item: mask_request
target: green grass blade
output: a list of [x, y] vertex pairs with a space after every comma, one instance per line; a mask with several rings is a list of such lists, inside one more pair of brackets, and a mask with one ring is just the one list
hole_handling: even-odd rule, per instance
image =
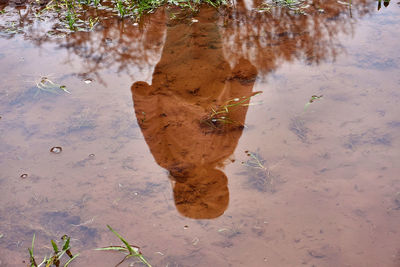
[[35, 232], [32, 239], [31, 250], [33, 256], [34, 247], [35, 235]]
[[97, 248], [93, 250], [104, 251], [123, 251], [127, 252], [130, 251], [126, 248], [121, 246], [108, 246], [110, 247]]
[[64, 265], [64, 267], [67, 267], [69, 264], [71, 262], [81, 254], [78, 253], [75, 255], [67, 261]]
[[135, 251], [134, 251], [127, 241], [118, 233], [114, 230], [112, 229], [110, 225], [107, 225], [107, 226], [109, 229], [111, 231], [124, 243], [129, 251], [130, 254], [134, 255], [139, 254]]
[[[132, 248], [132, 246], [118, 233], [114, 230], [112, 229], [110, 225], [106, 225], [109, 229], [111, 231], [126, 245], [126, 249], [129, 253], [117, 266], [119, 265], [131, 256], [134, 256], [139, 258], [146, 266], [151, 267], [152, 267], [143, 256], [140, 252], [138, 252]], [[120, 249], [123, 247], [107, 247], [109, 248], [115, 248]], [[113, 249], [109, 249], [111, 250]]]
[[62, 250], [66, 250], [69, 249], [70, 237], [68, 237], [65, 242], [63, 247]]
[[39, 267], [43, 266], [41, 265], [45, 263], [46, 263], [47, 259], [46, 255], [43, 260], [38, 266]]
[[54, 240], [51, 240], [51, 243], [55, 253], [57, 253], [59, 250], [57, 245]]
[[143, 256], [142, 254], [138, 254], [139, 259], [147, 266], [150, 267], [152, 267]]

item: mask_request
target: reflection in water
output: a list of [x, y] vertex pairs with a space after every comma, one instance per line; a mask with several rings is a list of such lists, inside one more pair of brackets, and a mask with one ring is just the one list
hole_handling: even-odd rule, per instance
[[[390, 0], [383, 0], [383, 4], [385, 7], [389, 7], [388, 6], [390, 2]], [[382, 4], [382, 0], [378, 0], [378, 5], [377, 9], [380, 10]]]
[[[145, 74], [150, 74], [154, 65], [158, 62], [153, 73], [151, 86], [144, 82], [137, 82], [132, 85], [132, 95], [137, 119], [147, 143], [157, 163], [170, 172], [177, 209], [186, 216], [193, 218], [214, 218], [220, 216], [227, 208], [229, 197], [226, 175], [219, 169], [233, 152], [242, 133], [241, 127], [231, 127], [217, 133], [200, 126], [199, 121], [208, 114], [211, 108], [222, 104], [231, 99], [251, 95], [257, 73], [267, 74], [275, 70], [284, 62], [303, 60], [310, 64], [318, 64], [323, 61], [334, 59], [342, 50], [338, 38], [339, 33], [352, 33], [355, 19], [368, 13], [370, 4], [363, 0], [352, 8], [352, 18], [349, 13], [348, 6], [339, 4], [335, 1], [325, 2], [314, 1], [306, 11], [310, 15], [299, 15], [284, 9], [273, 8], [270, 13], [259, 13], [248, 9], [239, 0], [235, 9], [227, 9], [221, 14], [212, 9], [203, 8], [198, 17], [199, 22], [193, 23], [190, 18], [193, 14], [183, 13], [183, 19], [170, 20], [166, 27], [164, 10], [160, 10], [153, 15], [145, 18], [140, 27], [127, 23], [106, 19], [99, 26], [100, 31], [75, 33], [62, 38], [53, 38], [54, 29], [43, 38], [39, 37], [43, 29], [34, 25], [25, 31], [38, 47], [47, 42], [53, 42], [83, 59], [83, 69], [81, 75], [97, 75], [107, 69], [114, 69], [118, 72], [142, 73], [142, 80], [151, 81]], [[231, 114], [234, 121], [244, 124], [247, 108], [241, 108]], [[102, 81], [99, 75], [96, 80]]]
[[352, 6], [351, 15], [347, 6], [340, 4], [335, 1], [313, 1], [309, 8], [303, 10], [307, 15], [297, 14], [286, 9], [272, 8], [269, 13], [259, 13], [246, 9], [242, 1], [238, 1], [238, 7], [228, 11], [221, 20], [224, 26], [222, 30], [224, 54], [231, 64], [235, 64], [239, 58], [245, 58], [251, 61], [257, 68], [259, 72], [268, 73], [276, 69], [284, 62], [291, 62], [297, 59], [304, 61], [308, 64], [318, 64], [327, 60], [335, 60], [336, 56], [343, 51], [339, 38], [339, 33], [354, 34], [354, 23], [359, 18], [370, 12], [373, 3], [363, 0]]
[[[237, 1], [235, 8], [229, 8], [220, 10], [214, 22], [219, 29], [220, 39], [224, 55], [231, 67], [235, 66], [241, 58], [247, 59], [256, 67], [259, 72], [268, 73], [276, 69], [284, 62], [290, 62], [297, 59], [312, 64], [318, 64], [326, 60], [334, 60], [339, 53], [343, 52], [339, 37], [339, 33], [353, 34], [356, 21], [373, 10], [375, 5], [373, 1], [360, 0], [349, 7], [336, 1], [327, 1], [313, 0], [304, 11], [307, 15], [297, 14], [285, 8], [272, 8], [270, 12], [262, 13], [246, 8], [243, 1]], [[19, 28], [12, 31], [5, 26], [0, 25], [0, 32], [8, 31], [8, 36], [12, 36], [14, 32], [23, 32], [26, 38], [32, 40], [38, 47], [47, 42], [53, 42], [66, 49], [73, 55], [77, 55], [84, 60], [82, 74], [90, 73], [97, 74], [104, 70], [115, 68], [117, 72], [131, 73], [134, 80], [138, 72], [146, 75], [159, 60], [165, 36], [165, 17], [164, 10], [160, 9], [154, 14], [143, 17], [140, 27], [134, 25], [130, 22], [110, 19], [111, 14], [98, 10], [90, 10], [86, 13], [92, 17], [100, 16], [107, 18], [100, 22], [94, 32], [79, 32], [68, 35], [62, 38], [56, 38], [65, 33], [58, 31], [61, 27], [50, 20], [45, 23], [33, 23], [35, 11], [32, 6], [19, 7], [15, 13], [13, 26]], [[173, 14], [176, 10], [170, 9], [170, 17], [181, 17], [174, 20], [180, 23], [192, 24], [191, 17], [194, 15], [189, 12], [181, 16]], [[384, 0], [383, 3], [386, 7], [390, 1]], [[12, 12], [8, 11], [7, 16], [11, 17]], [[377, 1], [379, 9], [381, 1]], [[204, 16], [202, 12], [197, 16]]]
[[167, 29], [167, 35], [161, 59], [154, 70], [152, 85], [142, 82], [137, 82], [132, 85], [132, 94], [136, 116], [146, 141], [154, 157], [158, 164], [169, 171], [172, 182], [175, 202], [177, 208], [184, 216], [200, 219], [208, 219], [220, 216], [227, 207], [229, 199], [229, 193], [227, 185], [227, 178], [220, 168], [224, 165], [224, 161], [233, 153], [241, 135], [246, 114], [248, 107], [242, 107], [230, 112], [230, 118], [239, 123], [225, 126], [223, 130], [218, 131], [201, 125], [201, 119], [209, 113], [212, 106], [219, 106], [231, 99], [250, 96], [257, 73], [256, 69], [246, 60], [240, 60], [237, 66], [232, 69], [223, 57], [221, 40], [216, 22], [216, 11], [212, 9], [206, 9], [199, 23], [191, 25], [182, 24], [172, 25]]

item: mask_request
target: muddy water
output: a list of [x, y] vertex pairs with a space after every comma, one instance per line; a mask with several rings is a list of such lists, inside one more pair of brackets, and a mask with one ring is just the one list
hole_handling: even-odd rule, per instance
[[[237, 3], [237, 9], [220, 11], [204, 8], [196, 15], [174, 9], [161, 10], [147, 17], [138, 25], [111, 19], [105, 20], [92, 31], [69, 34], [54, 31], [52, 19], [32, 20], [29, 8], [6, 7], [6, 13], [1, 15], [0, 63], [2, 84], [0, 92], [0, 235], [0, 266], [19, 266], [28, 261], [27, 249], [35, 232], [38, 259], [50, 251], [50, 239], [58, 239], [65, 234], [71, 236], [72, 253], [82, 252], [72, 266], [115, 266], [124, 255], [91, 250], [95, 248], [120, 243], [104, 225], [109, 224], [133, 244], [138, 245], [152, 266], [400, 266], [400, 188], [398, 160], [400, 156], [399, 64], [400, 10], [395, 1], [377, 10], [377, 2], [354, 2], [352, 8], [332, 1], [327, 3], [315, 2], [301, 15], [275, 8], [269, 13], [254, 9], [258, 3]], [[251, 96], [251, 105], [229, 107], [229, 123], [220, 115], [213, 117], [212, 109], [222, 112], [227, 104], [237, 103]], [[44, 77], [65, 88], [68, 92], [56, 88], [54, 94], [37, 88]]]

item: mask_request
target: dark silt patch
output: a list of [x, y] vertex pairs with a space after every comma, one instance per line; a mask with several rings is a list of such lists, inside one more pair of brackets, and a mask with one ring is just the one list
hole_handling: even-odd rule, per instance
[[387, 125], [391, 128], [400, 128], [400, 121], [390, 121], [392, 122], [388, 122]]
[[289, 126], [289, 130], [298, 137], [298, 139], [302, 141], [303, 143], [307, 143], [308, 142], [307, 135], [309, 131], [309, 130], [305, 125], [304, 121], [299, 118], [293, 118], [290, 123]]
[[79, 216], [73, 215], [67, 212], [57, 211], [51, 212], [44, 212], [40, 218], [40, 222], [44, 229], [54, 235], [60, 235], [60, 237], [66, 234], [67, 235], [76, 239], [77, 239], [85, 246], [94, 244], [97, 237], [98, 236], [97, 229], [93, 228], [87, 226], [82, 224], [81, 218]]
[[393, 145], [392, 144], [392, 137], [389, 133], [384, 134], [380, 134], [377, 129], [373, 128], [359, 134], [350, 134], [346, 137], [347, 141], [344, 143], [344, 147], [348, 149], [355, 150], [359, 147], [363, 145], [389, 146]]

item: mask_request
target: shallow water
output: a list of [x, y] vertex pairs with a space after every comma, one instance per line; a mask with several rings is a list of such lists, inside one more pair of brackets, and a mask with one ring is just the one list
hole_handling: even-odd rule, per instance
[[[217, 11], [204, 6], [197, 15], [175, 9], [161, 9], [147, 17], [137, 26], [128, 21], [109, 19], [99, 24], [93, 31], [68, 34], [50, 31], [54, 22], [29, 19], [29, 8], [19, 8], [20, 17], [11, 6], [1, 15], [0, 62], [0, 204], [0, 266], [20, 266], [29, 260], [27, 250], [36, 232], [36, 253], [39, 259], [50, 251], [50, 239], [59, 239], [64, 233], [71, 237], [72, 253], [82, 253], [70, 266], [114, 266], [123, 258], [122, 254], [95, 251], [91, 249], [120, 243], [105, 226], [110, 225], [134, 245], [140, 246], [142, 252], [153, 266], [400, 266], [400, 192], [399, 168], [400, 109], [399, 76], [400, 5], [393, 2], [377, 11], [377, 2], [353, 1], [352, 9], [335, 1], [315, 2], [302, 15], [276, 8], [269, 13], [253, 9], [254, 3], [238, 3], [237, 9]], [[210, 120], [212, 108], [218, 111], [224, 105], [251, 96], [251, 105], [234, 107], [229, 112], [230, 124]], [[52, 93], [37, 88], [44, 76], [65, 89]], [[16, 33], [5, 22], [11, 18], [21, 22]], [[312, 95], [320, 97], [310, 102]]]

